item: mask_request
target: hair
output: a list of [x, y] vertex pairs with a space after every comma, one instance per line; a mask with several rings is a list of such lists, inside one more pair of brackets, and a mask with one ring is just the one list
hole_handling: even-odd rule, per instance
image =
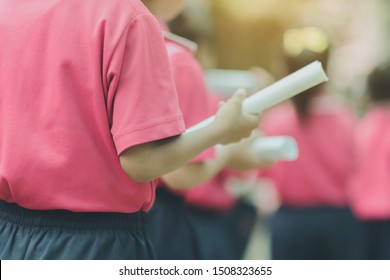
[[214, 40], [216, 31], [214, 22], [209, 10], [198, 1], [189, 1], [186, 5], [182, 12], [174, 19], [167, 23], [172, 33], [188, 39], [196, 43], [198, 48], [195, 55], [198, 61], [204, 69], [216, 67], [217, 61], [217, 55], [215, 52]]
[[169, 22], [168, 21], [168, 25], [171, 31], [176, 34], [198, 43], [201, 41], [209, 41], [213, 38], [215, 30], [213, 21], [208, 12], [203, 6], [196, 2], [189, 2], [178, 16]]
[[[303, 27], [301, 28], [290, 29], [284, 32], [283, 41], [284, 52], [283, 50], [284, 59], [288, 72], [291, 73], [296, 71], [310, 63], [317, 60], [321, 62], [325, 70], [327, 67], [330, 49], [328, 36], [320, 29], [313, 27]], [[302, 121], [306, 121], [308, 117], [311, 100], [323, 85], [318, 85], [295, 96], [291, 99], [296, 109], [298, 114]]]
[[386, 61], [386, 62], [379, 65], [371, 71], [367, 78], [368, 94], [371, 101], [376, 102], [386, 101], [390, 100], [390, 61]]

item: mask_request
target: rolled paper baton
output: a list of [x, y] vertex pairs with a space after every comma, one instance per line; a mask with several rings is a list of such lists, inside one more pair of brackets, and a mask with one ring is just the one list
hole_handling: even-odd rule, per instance
[[252, 152], [257, 156], [266, 160], [274, 161], [278, 160], [293, 161], [297, 159], [299, 153], [297, 144], [294, 138], [289, 136], [268, 136], [264, 137], [261, 137], [257, 139], [252, 143], [251, 148]]
[[[250, 96], [245, 99], [242, 104], [242, 110], [247, 113], [254, 114], [258, 114], [269, 108], [313, 87], [323, 82], [328, 81], [328, 78], [322, 66], [321, 62], [315, 61], [290, 74], [278, 81]], [[184, 133], [191, 132], [204, 127], [210, 124], [215, 120], [215, 116], [211, 116], [203, 121], [187, 129]]]

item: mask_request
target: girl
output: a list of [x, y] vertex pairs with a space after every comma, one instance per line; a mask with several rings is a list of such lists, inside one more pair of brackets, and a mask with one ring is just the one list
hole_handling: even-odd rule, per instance
[[389, 173], [390, 165], [389, 159], [390, 153], [390, 135], [388, 127], [390, 120], [390, 63], [388, 62], [377, 66], [369, 75], [367, 81], [370, 106], [364, 117], [359, 124], [356, 135], [356, 145], [357, 153], [355, 171], [351, 181], [352, 204], [354, 212], [357, 216], [363, 227], [365, 240], [365, 259], [377, 260], [382, 259], [390, 260], [390, 171]]
[[[299, 156], [297, 160], [292, 162], [278, 162], [273, 169], [267, 171], [268, 175], [272, 178], [277, 190], [281, 205], [277, 211], [270, 217], [271, 247], [271, 255], [273, 259], [349, 259], [358, 257], [358, 245], [355, 233], [357, 225], [350, 210], [348, 198], [347, 185], [352, 169], [354, 118], [352, 111], [333, 95], [324, 83], [293, 98], [291, 103], [286, 103], [266, 113], [262, 120], [261, 127], [266, 135], [290, 135], [296, 140], [299, 147]], [[285, 52], [288, 71], [292, 72], [315, 60], [320, 60], [326, 69], [329, 47], [329, 41], [326, 36], [321, 30], [311, 27], [288, 30], [285, 34], [284, 39]], [[314, 42], [311, 38], [318, 38]]]
[[[192, 210], [187, 207], [187, 203], [193, 188], [209, 187], [207, 194], [208, 198], [215, 203], [219, 198], [219, 202], [229, 200], [229, 204], [233, 199], [214, 180], [224, 168], [235, 165], [235, 159], [233, 148], [229, 147], [217, 155], [215, 151], [209, 150], [195, 158], [192, 162], [162, 177], [161, 183], [158, 189], [156, 202], [150, 213], [150, 232], [156, 249], [157, 259], [210, 259], [210, 255], [204, 253], [204, 239], [209, 235], [199, 232], [199, 222], [195, 222], [191, 214]], [[165, 23], [175, 17], [183, 8], [184, 0], [143, 0], [145, 4], [160, 21], [177, 89], [180, 108], [187, 128], [214, 114], [215, 109], [211, 107], [210, 96], [205, 84], [202, 70], [194, 55], [197, 45], [171, 33]], [[254, 168], [262, 164], [261, 160], [253, 158], [250, 163]], [[211, 196], [216, 190], [219, 195], [218, 197]]]

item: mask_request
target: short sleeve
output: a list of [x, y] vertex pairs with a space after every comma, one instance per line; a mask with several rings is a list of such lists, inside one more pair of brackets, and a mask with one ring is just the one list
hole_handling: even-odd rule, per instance
[[[188, 128], [206, 119], [212, 115], [212, 110], [210, 102], [210, 95], [205, 85], [203, 73], [199, 64], [189, 51], [178, 46], [175, 46], [176, 52], [170, 54], [173, 74], [178, 95], [179, 102], [186, 128]], [[215, 158], [215, 150], [214, 147], [207, 149], [195, 157], [191, 162], [201, 162], [210, 159]], [[170, 50], [168, 44], [168, 52]]]
[[107, 97], [107, 110], [113, 138], [118, 155], [129, 147], [139, 144], [157, 140], [177, 135], [183, 132], [185, 128], [181, 113], [179, 108], [177, 96], [173, 79], [163, 38], [156, 19], [151, 14], [140, 14], [131, 21], [121, 37], [112, 55], [107, 74], [107, 78], [109, 87]]

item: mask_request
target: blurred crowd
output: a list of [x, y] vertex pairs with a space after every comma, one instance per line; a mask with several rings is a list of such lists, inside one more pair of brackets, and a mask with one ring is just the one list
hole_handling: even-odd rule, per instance
[[[183, 12], [168, 23], [171, 32], [197, 43], [196, 57], [203, 70], [206, 84], [211, 98], [227, 99], [239, 88], [245, 88], [250, 95], [257, 92], [285, 76], [316, 60], [321, 62], [329, 78], [329, 82], [317, 86], [267, 111], [262, 114], [259, 132], [263, 137], [276, 136], [291, 136], [296, 140], [299, 150], [299, 157], [293, 161], [274, 160], [269, 166], [261, 166], [239, 174], [230, 175], [222, 181], [226, 191], [235, 198], [235, 204], [245, 205], [247, 213], [238, 213], [236, 220], [224, 217], [230, 225], [218, 233], [212, 233], [211, 226], [204, 226], [200, 235], [205, 239], [214, 234], [220, 242], [220, 248], [233, 246], [239, 241], [244, 244], [239, 255], [230, 255], [222, 250], [220, 255], [205, 255], [205, 258], [306, 259], [390, 259], [390, 240], [387, 236], [390, 229], [390, 141], [386, 127], [390, 112], [390, 67], [387, 62], [390, 24], [387, 12], [390, 1], [323, 1], [297, 0], [293, 1], [249, 0], [242, 1], [224, 0], [204, 1], [195, 0], [187, 2]], [[224, 239], [224, 235], [242, 226], [246, 231], [239, 239]], [[216, 240], [206, 246], [218, 248]], [[203, 211], [212, 211], [203, 205]]]

